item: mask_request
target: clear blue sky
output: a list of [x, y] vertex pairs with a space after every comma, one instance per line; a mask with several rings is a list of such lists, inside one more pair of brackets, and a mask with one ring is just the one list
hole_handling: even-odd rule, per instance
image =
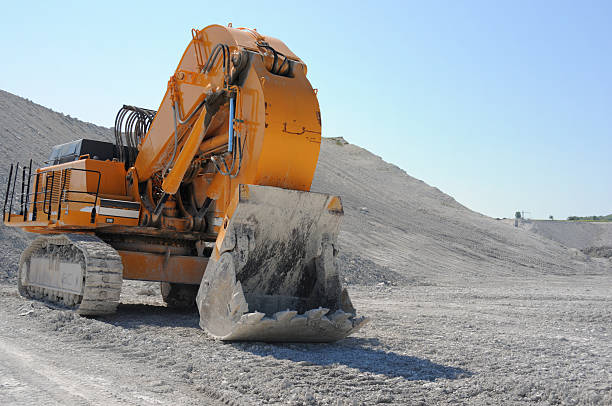
[[258, 28], [261, 33], [280, 38], [309, 65], [309, 79], [319, 91], [324, 136], [340, 136], [379, 155], [473, 209], [493, 217], [511, 217], [516, 210], [529, 211], [534, 218], [612, 214], [612, 1], [453, 1], [438, 2], [343, 2], [339, 1], [277, 2], [154, 2], [4, 2], [0, 27], [0, 88], [75, 117], [101, 125], [112, 127], [116, 110], [124, 103], [157, 109], [169, 80], [190, 37], [190, 29], [215, 23]]

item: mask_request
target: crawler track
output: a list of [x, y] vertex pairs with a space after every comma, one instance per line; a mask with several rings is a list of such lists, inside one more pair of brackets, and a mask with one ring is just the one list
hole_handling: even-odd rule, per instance
[[91, 235], [69, 234], [40, 236], [23, 252], [20, 259], [18, 285], [19, 291], [23, 296], [35, 299], [48, 301], [71, 308], [81, 315], [102, 315], [114, 313], [118, 304], [121, 290], [123, 266], [119, 254], [110, 246], [97, 237]]

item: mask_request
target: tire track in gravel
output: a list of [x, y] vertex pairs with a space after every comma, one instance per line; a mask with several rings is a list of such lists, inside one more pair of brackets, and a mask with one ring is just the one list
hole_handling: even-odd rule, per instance
[[[216, 405], [220, 403], [204, 390], [194, 394], [194, 388], [167, 371], [148, 364], [146, 359], [138, 359], [132, 353], [138, 349], [133, 347], [128, 354], [109, 339], [107, 348], [91, 346], [81, 340], [75, 340], [54, 330], [52, 325], [47, 325], [49, 331], [41, 331], [40, 317], [31, 317], [38, 313], [54, 315], [59, 319], [71, 313], [58, 310], [50, 310], [40, 303], [30, 302], [34, 304], [21, 310], [5, 308], [0, 314], [0, 404], [39, 405], [99, 405], [177, 405], [193, 404], [195, 400], [203, 404]], [[2, 294], [2, 301], [5, 305], [11, 295]]]
[[60, 367], [44, 356], [44, 352], [33, 352], [30, 348], [26, 349], [11, 340], [0, 336], [0, 401], [5, 404], [24, 404], [28, 402], [35, 404], [87, 404], [99, 402], [102, 397], [107, 405], [114, 405], [125, 404], [129, 399], [124, 396], [119, 396], [111, 391], [109, 382], [92, 376], [74, 372], [64, 366]]

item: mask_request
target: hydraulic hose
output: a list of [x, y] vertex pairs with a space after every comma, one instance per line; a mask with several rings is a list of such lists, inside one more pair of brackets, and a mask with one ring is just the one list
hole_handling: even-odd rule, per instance
[[[240, 172], [243, 155], [243, 147], [240, 133], [237, 132], [236, 148], [234, 150], [232, 154], [232, 164], [230, 168], [224, 158], [220, 159], [225, 169], [224, 171], [219, 165], [218, 162], [219, 158], [215, 156], [212, 156], [211, 159], [216, 169], [220, 174], [224, 176], [228, 176], [231, 178], [236, 178]], [[238, 166], [236, 169], [236, 161], [238, 161]], [[236, 159], [236, 155], [238, 155], [238, 159]]]
[[222, 64], [224, 75], [225, 80], [229, 86], [229, 77], [230, 65], [229, 67], [230, 59], [230, 55], [229, 46], [219, 43], [213, 49], [210, 56], [207, 61], [202, 68], [201, 73], [206, 73], [210, 71], [214, 65], [219, 54], [221, 51], [223, 54], [223, 59]]
[[191, 120], [195, 115], [206, 103], [206, 98], [204, 98], [197, 106], [189, 116], [183, 119], [181, 118], [182, 114], [180, 110], [180, 106], [179, 105], [177, 100], [173, 106], [173, 110], [175, 115], [175, 120], [179, 122], [178, 123], [182, 125], [185, 124]]

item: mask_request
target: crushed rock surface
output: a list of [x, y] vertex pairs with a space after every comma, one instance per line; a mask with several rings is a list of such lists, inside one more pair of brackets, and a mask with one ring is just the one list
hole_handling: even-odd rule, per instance
[[[26, 368], [15, 370], [0, 362], [0, 403], [38, 404], [41, 399], [56, 401], [74, 400], [103, 404], [107, 398], [129, 404], [189, 404], [212, 401], [224, 404], [362, 405], [379, 404], [610, 404], [612, 400], [612, 302], [610, 274], [586, 277], [550, 277], [543, 280], [491, 280], [470, 286], [352, 287], [353, 300], [360, 310], [374, 320], [355, 336], [333, 344], [224, 343], [210, 339], [198, 326], [198, 314], [176, 312], [164, 307], [153, 283], [127, 282], [116, 316], [88, 318], [19, 297], [14, 286], [0, 285], [0, 360], [38, 357], [56, 386], [41, 384], [29, 377]], [[98, 379], [97, 386], [84, 382], [71, 389], [60, 377], [81, 375]], [[29, 360], [31, 369], [37, 369], [36, 358]]]

